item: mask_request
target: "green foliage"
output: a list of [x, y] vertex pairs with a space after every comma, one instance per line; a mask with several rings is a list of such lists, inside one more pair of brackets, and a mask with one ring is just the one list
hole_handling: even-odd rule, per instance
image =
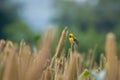
[[4, 34], [6, 34], [8, 38], [9, 39], [16, 42], [20, 42], [21, 39], [23, 39], [27, 42], [32, 45], [36, 45], [36, 44], [40, 38], [40, 36], [27, 26], [25, 23], [21, 22], [17, 22], [12, 24], [11, 24], [7, 26], [4, 30]]
[[56, 7], [56, 11], [58, 12], [54, 19], [52, 20], [59, 25], [68, 26], [72, 26], [70, 27], [75, 26], [79, 28], [79, 29], [83, 28], [84, 29], [89, 28], [89, 26], [93, 27], [96, 30], [103, 33], [110, 31], [112, 31], [116, 28], [119, 23], [119, 13], [120, 15], [119, 7], [120, 1], [117, 1], [119, 0], [113, 2], [113, 0], [108, 1], [108, 0], [105, 1], [103, 0], [98, 1], [98, 0], [95, 1], [91, 0], [92, 1], [86, 0], [86, 2], [81, 3], [74, 0], [68, 1], [70, 0], [54, 0], [54, 3]]
[[91, 74], [90, 72], [86, 70], [87, 71], [85, 71], [81, 74], [81, 78], [83, 78], [83, 79], [87, 77]]
[[[79, 50], [83, 51], [87, 51], [88, 49], [92, 48], [97, 44], [99, 49], [98, 53], [100, 53], [104, 51], [105, 35], [106, 33], [110, 32], [114, 32], [117, 36], [117, 40], [120, 44], [120, 36], [119, 32], [120, 32], [119, 26], [120, 26], [119, 22], [120, 20], [119, 16], [120, 12], [119, 7], [120, 1], [118, 0], [112, 1], [114, 0], [107, 1], [109, 0], [99, 0], [101, 1], [95, 0], [97, 1], [90, 0], [86, 0], [86, 2], [81, 3], [77, 2], [74, 0], [54, 0], [54, 5], [57, 12], [57, 16], [55, 16], [53, 20], [54, 22], [55, 23], [62, 26], [67, 26], [69, 27], [71, 32], [75, 34], [78, 39], [80, 43]], [[119, 44], [118, 47], [120, 47]]]

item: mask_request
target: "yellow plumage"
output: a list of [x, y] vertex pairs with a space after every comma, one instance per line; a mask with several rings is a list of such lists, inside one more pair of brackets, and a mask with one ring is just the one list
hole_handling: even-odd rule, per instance
[[74, 36], [74, 34], [70, 33], [69, 36], [69, 41], [72, 43], [74, 43], [78, 45], [79, 42], [78, 41]]
[[72, 37], [70, 38], [69, 39], [69, 40], [71, 43], [74, 42], [74, 38]]

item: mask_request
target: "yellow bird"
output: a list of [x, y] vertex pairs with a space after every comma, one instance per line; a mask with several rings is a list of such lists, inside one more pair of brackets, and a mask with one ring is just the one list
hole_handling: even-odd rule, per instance
[[79, 43], [77, 39], [75, 38], [73, 33], [70, 33], [69, 36], [69, 41], [72, 43], [74, 43], [78, 45]]

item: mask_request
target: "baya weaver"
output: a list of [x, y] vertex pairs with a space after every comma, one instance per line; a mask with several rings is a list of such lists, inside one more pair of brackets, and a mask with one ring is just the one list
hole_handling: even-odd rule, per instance
[[69, 41], [74, 44], [78, 45], [78, 43], [79, 43], [77, 39], [75, 38], [73, 33], [70, 33], [69, 36]]

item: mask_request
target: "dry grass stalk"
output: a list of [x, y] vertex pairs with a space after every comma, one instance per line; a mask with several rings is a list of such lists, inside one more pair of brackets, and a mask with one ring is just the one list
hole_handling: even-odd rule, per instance
[[50, 69], [48, 68], [44, 71], [43, 72], [42, 76], [40, 80], [53, 80], [53, 71]]
[[95, 63], [94, 65], [95, 61], [95, 59], [97, 47], [97, 44], [92, 52], [92, 54], [90, 62], [89, 69], [95, 68], [94, 67]]
[[90, 60], [92, 59], [92, 55], [93, 51], [92, 49], [89, 49], [87, 56], [85, 54], [84, 57], [82, 56], [85, 61], [86, 59], [86, 65], [89, 66], [90, 66], [91, 61]]
[[20, 48], [18, 61], [19, 65], [18, 64], [19, 70], [19, 80], [24, 80], [25, 76], [29, 66], [30, 66], [31, 61], [32, 63], [31, 59], [32, 61], [31, 51], [30, 47], [27, 45], [26, 45], [24, 41], [21, 41]]
[[63, 75], [65, 64], [64, 66], [65, 60], [64, 58], [66, 57], [62, 56], [61, 55], [60, 59], [57, 59], [56, 57], [55, 62], [55, 66], [54, 64], [55, 68], [55, 78], [53, 79], [58, 80], [58, 78], [61, 80]]
[[6, 42], [4, 40], [0, 40], [0, 54], [2, 52], [5, 46]]
[[104, 70], [105, 68], [106, 60], [104, 55], [102, 54], [101, 53], [100, 60], [100, 70]]
[[56, 79], [53, 80], [64, 80], [63, 77], [63, 75], [61, 74], [57, 74], [57, 75]]
[[[11, 45], [14, 45], [10, 42], [8, 42], [6, 48], [8, 51], [7, 50], [8, 54], [7, 60], [5, 66], [6, 64], [4, 73], [3, 77], [3, 80], [18, 80], [18, 68], [17, 64], [18, 66], [17, 61], [17, 56], [15, 48]], [[9, 49], [8, 50], [8, 48], [9, 48]]]
[[62, 32], [62, 34], [59, 41], [58, 46], [57, 46], [55, 55], [52, 60], [50, 67], [52, 67], [54, 63], [55, 57], [56, 59], [59, 55], [60, 57], [60, 54], [63, 50], [67, 36], [68, 32], [67, 28], [66, 26]]
[[80, 74], [82, 69], [82, 65], [80, 61], [80, 57], [78, 53], [75, 51], [74, 53], [70, 54], [70, 58], [68, 64], [66, 64], [67, 67], [65, 69], [64, 76], [64, 80], [76, 80], [77, 79], [79, 74]]
[[4, 40], [0, 40], [0, 80], [2, 80], [3, 76], [4, 69], [7, 56], [7, 55], [3, 53], [4, 47], [5, 49], [6, 42]]
[[106, 56], [107, 62], [106, 66], [107, 72], [107, 76], [108, 80], [118, 80], [118, 61], [117, 56], [116, 43], [115, 37], [113, 33], [109, 33], [107, 36], [106, 43]]
[[75, 55], [74, 57], [72, 53], [70, 56], [70, 58], [69, 62], [66, 66], [68, 67], [64, 70], [66, 70], [64, 74], [64, 80], [73, 80], [77, 77], [77, 73], [75, 61]]
[[8, 51], [12, 51], [10, 50], [14, 48], [15, 50], [16, 48], [11, 41], [6, 41], [6, 44], [3, 51], [4, 54], [8, 54], [10, 52]]
[[7, 56], [8, 55], [6, 55], [2, 53], [0, 53], [0, 80], [2, 80], [3, 76], [4, 68], [5, 68], [5, 64]]
[[120, 60], [119, 62], [119, 71], [118, 76], [118, 80], [120, 80]]
[[62, 32], [62, 34], [59, 41], [58, 45], [56, 49], [55, 57], [58, 57], [61, 52], [63, 49], [66, 41], [67, 35], [68, 34], [67, 27], [65, 27], [65, 28]]
[[0, 80], [2, 80], [3, 76], [4, 68], [5, 66], [3, 62], [0, 62]]
[[41, 78], [43, 71], [46, 67], [47, 65], [46, 64], [49, 59], [51, 54], [50, 53], [51, 48], [51, 44], [53, 36], [52, 35], [52, 31], [49, 31], [45, 40], [45, 42], [44, 42], [42, 47], [37, 55], [34, 59], [33, 63], [32, 64], [29, 68], [27, 73], [26, 74], [28, 75], [25, 76], [25, 80], [37, 80]]
[[81, 57], [80, 53], [77, 53], [76, 51], [76, 64], [77, 72], [77, 76], [79, 76], [83, 70], [83, 66], [81, 61]]

